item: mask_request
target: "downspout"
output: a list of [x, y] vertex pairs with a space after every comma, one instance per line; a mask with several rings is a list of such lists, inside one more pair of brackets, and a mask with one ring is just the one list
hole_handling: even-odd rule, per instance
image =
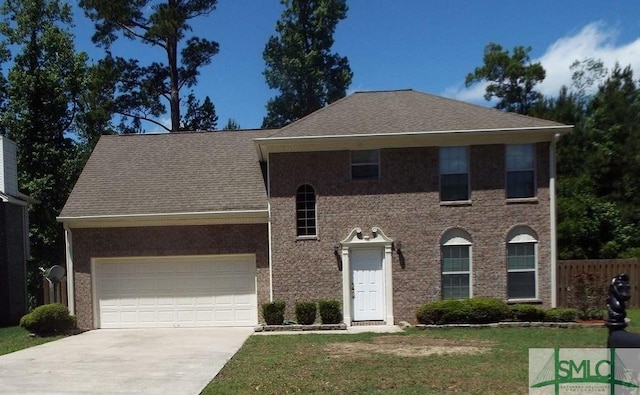
[[556, 223], [557, 219], [556, 206], [556, 178], [557, 174], [556, 163], [556, 146], [561, 134], [555, 134], [550, 145], [549, 157], [550, 169], [549, 189], [550, 199], [550, 251], [551, 281], [551, 307], [556, 307], [557, 303], [557, 227]]
[[67, 295], [68, 307], [70, 314], [75, 315], [75, 300], [74, 277], [73, 252], [72, 243], [72, 233], [67, 223], [64, 223], [65, 243], [66, 266], [67, 288]]
[[268, 153], [267, 158], [266, 168], [267, 178], [268, 218], [268, 243], [269, 277], [269, 301], [273, 303], [273, 281], [272, 262], [273, 264], [272, 255], [272, 227], [271, 206], [270, 202], [271, 198], [270, 187], [270, 157]]

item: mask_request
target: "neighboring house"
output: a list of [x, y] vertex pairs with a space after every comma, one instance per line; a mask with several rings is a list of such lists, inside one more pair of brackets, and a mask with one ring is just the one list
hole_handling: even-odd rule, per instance
[[29, 256], [28, 205], [33, 200], [18, 191], [16, 144], [0, 134], [0, 326], [15, 325], [26, 312], [27, 308], [26, 263]]
[[113, 136], [102, 136], [60, 216], [68, 237], [69, 304], [82, 328], [224, 325], [254, 325], [260, 321], [259, 306], [268, 300], [286, 300], [288, 317], [292, 319], [295, 301], [340, 299], [346, 324], [415, 322], [415, 310], [425, 302], [445, 298], [494, 297], [513, 302], [555, 305], [555, 142], [572, 127], [544, 120], [499, 111], [413, 91], [357, 92], [279, 130]]

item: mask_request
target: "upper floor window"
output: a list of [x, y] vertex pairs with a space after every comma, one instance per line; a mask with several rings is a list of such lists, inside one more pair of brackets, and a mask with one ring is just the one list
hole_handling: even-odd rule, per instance
[[472, 293], [471, 274], [471, 238], [467, 233], [459, 229], [454, 229], [445, 233], [442, 239], [441, 247], [442, 263], [442, 299], [465, 299], [470, 298]]
[[359, 150], [357, 151], [351, 151], [351, 180], [379, 180], [379, 150]]
[[535, 233], [528, 227], [519, 226], [510, 232], [508, 237], [507, 254], [507, 266], [508, 272], [507, 285], [507, 294], [509, 299], [533, 299], [537, 297], [537, 238]]
[[317, 234], [316, 229], [316, 196], [314, 188], [311, 186], [306, 184], [301, 186], [297, 189], [296, 198], [296, 208], [297, 230], [297, 236], [314, 236]]
[[469, 175], [468, 146], [460, 146], [456, 147], [440, 147], [440, 197], [441, 201], [454, 201], [469, 200]]
[[506, 146], [506, 190], [507, 198], [527, 198], [536, 196], [535, 175], [535, 144], [516, 144]]

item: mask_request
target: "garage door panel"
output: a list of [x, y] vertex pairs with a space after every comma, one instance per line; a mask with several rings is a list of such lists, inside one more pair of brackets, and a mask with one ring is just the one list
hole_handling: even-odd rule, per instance
[[198, 326], [249, 326], [257, 324], [257, 302], [255, 286], [255, 258], [251, 256], [208, 256], [183, 258], [173, 257], [160, 257], [156, 259], [139, 259], [130, 258], [119, 260], [111, 259], [97, 260], [94, 267], [98, 325], [103, 328]]

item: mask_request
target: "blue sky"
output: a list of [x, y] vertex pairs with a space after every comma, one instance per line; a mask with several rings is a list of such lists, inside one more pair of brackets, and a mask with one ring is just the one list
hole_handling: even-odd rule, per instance
[[[350, 0], [347, 18], [339, 23], [335, 36], [334, 51], [348, 57], [354, 76], [349, 92], [366, 90], [413, 89], [485, 105], [482, 86], [463, 87], [465, 75], [481, 64], [484, 45], [494, 41], [509, 49], [517, 45], [532, 46], [531, 60], [543, 62], [548, 77], [539, 89], [548, 96], [557, 93], [561, 85], [571, 83], [569, 65], [574, 61], [590, 57], [603, 60], [610, 69], [616, 61], [624, 65], [630, 64], [640, 78], [640, 0], [538, 0], [534, 1], [464, 0], [431, 1], [427, 0]], [[263, 76], [264, 64], [262, 53], [269, 36], [275, 33], [274, 26], [284, 8], [278, 0], [219, 0], [217, 9], [207, 17], [202, 17], [193, 22], [193, 34], [220, 42], [220, 52], [207, 67], [203, 68], [195, 92], [200, 98], [209, 95], [214, 102], [221, 126], [231, 117], [244, 128], [260, 128], [265, 112], [266, 102], [278, 92], [268, 90]], [[98, 59], [103, 55], [91, 42], [92, 24], [79, 13], [76, 18], [76, 49], [87, 51], [91, 58]], [[127, 57], [137, 57], [142, 61], [163, 55], [159, 50], [150, 50], [137, 43], [124, 41], [114, 48], [115, 54]]]

